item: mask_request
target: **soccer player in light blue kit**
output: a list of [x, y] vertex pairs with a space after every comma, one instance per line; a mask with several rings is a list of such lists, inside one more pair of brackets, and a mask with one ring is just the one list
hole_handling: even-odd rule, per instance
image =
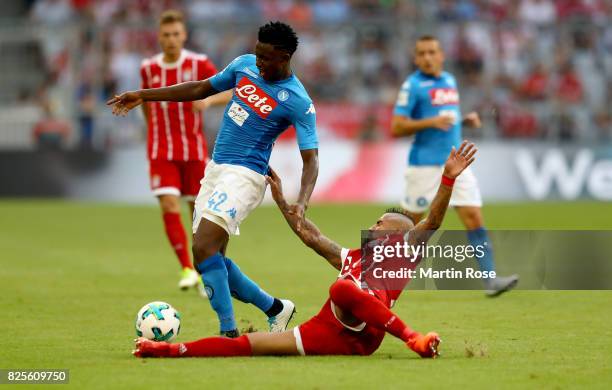
[[[408, 160], [408, 166], [406, 172], [406, 192], [401, 204], [410, 214], [415, 224], [419, 222], [429, 207], [441, 179], [444, 162], [452, 147], [459, 147], [462, 138], [461, 129], [462, 124], [478, 127], [482, 126], [478, 114], [473, 111], [462, 118], [459, 103], [459, 95], [455, 78], [450, 73], [443, 71], [444, 55], [438, 40], [431, 36], [423, 36], [417, 40], [415, 47], [415, 64], [419, 69], [409, 76], [401, 87], [395, 107], [392, 123], [392, 133], [396, 136], [415, 136]], [[468, 231], [468, 239], [473, 246], [482, 245], [486, 248], [484, 256], [478, 260], [481, 271], [494, 271], [495, 267], [492, 250], [484, 224], [481, 211], [482, 201], [476, 178], [469, 167], [457, 179], [450, 202]], [[485, 279], [485, 288], [488, 296], [497, 296], [513, 288], [518, 283], [518, 275]]]
[[195, 204], [193, 224], [194, 239], [193, 248], [195, 266], [202, 276], [211, 305], [218, 315], [221, 334], [230, 337], [238, 336], [231, 297], [253, 304], [267, 314], [271, 332], [283, 332], [295, 311], [292, 301], [275, 299], [247, 277], [232, 260], [225, 256], [229, 236], [239, 234], [239, 224], [262, 202], [267, 185], [265, 176], [268, 172], [268, 164], [274, 143], [278, 136], [291, 125], [295, 127], [303, 164], [300, 192], [296, 204], [290, 205], [290, 212], [301, 223], [318, 176], [318, 145], [315, 108], [303, 85], [291, 71], [290, 60], [298, 45], [298, 38], [291, 27], [281, 22], [272, 22], [260, 27], [254, 55], [249, 54], [238, 57], [219, 73], [204, 81], [187, 82], [170, 87], [127, 92], [110, 100], [106, 103], [113, 106], [113, 114], [122, 115], [145, 101], [188, 101], [199, 100], [226, 90], [234, 89], [232, 98], [226, 108], [214, 149], [212, 161], [207, 166]]

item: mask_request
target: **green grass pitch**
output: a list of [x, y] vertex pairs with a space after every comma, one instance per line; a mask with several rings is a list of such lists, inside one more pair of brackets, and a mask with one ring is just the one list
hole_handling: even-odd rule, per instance
[[[0, 354], [0, 368], [69, 368], [71, 387], [100, 389], [239, 388], [308, 388], [504, 388], [610, 388], [612, 384], [612, 291], [516, 291], [494, 300], [484, 298], [480, 291], [406, 291], [394, 310], [417, 331], [437, 330], [443, 339], [441, 360], [424, 360], [407, 350], [399, 340], [389, 337], [372, 357], [266, 357], [262, 358], [143, 360], [131, 357], [135, 313], [145, 302], [164, 299], [183, 313], [181, 341], [217, 334], [217, 321], [208, 303], [195, 293], [177, 290], [178, 265], [165, 239], [158, 210], [152, 206], [126, 206], [80, 203], [5, 200], [0, 202], [0, 302], [3, 330]], [[231, 240], [228, 253], [250, 276], [273, 294], [295, 300], [298, 310], [293, 326], [311, 317], [319, 309], [336, 274], [323, 260], [306, 248], [294, 237], [275, 208], [266, 205], [255, 211], [241, 227], [242, 235]], [[529, 204], [485, 206], [484, 213], [488, 228], [523, 229], [612, 229], [612, 205], [604, 203], [537, 203]], [[368, 205], [314, 206], [307, 213], [326, 234], [347, 246], [359, 245], [359, 230], [371, 224], [385, 207]], [[241, 325], [265, 329], [265, 317], [255, 309], [238, 302], [234, 305]], [[459, 228], [457, 217], [450, 211], [444, 228]]]

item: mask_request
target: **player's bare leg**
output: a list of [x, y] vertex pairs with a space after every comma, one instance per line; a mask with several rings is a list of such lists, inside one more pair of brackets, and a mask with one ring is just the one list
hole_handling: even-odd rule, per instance
[[455, 209], [457, 213], [459, 218], [462, 222], [467, 230], [472, 230], [480, 228], [484, 226], [483, 216], [482, 215], [481, 208], [472, 206], [456, 206]]
[[159, 202], [163, 217], [166, 234], [177, 256], [182, 268], [181, 278], [178, 284], [180, 288], [184, 290], [193, 287], [197, 287], [200, 283], [198, 274], [194, 269], [189, 255], [187, 235], [181, 220], [181, 214], [180, 198], [175, 195], [165, 194], [158, 197]]
[[439, 356], [438, 346], [441, 341], [437, 333], [431, 332], [424, 335], [412, 330], [377, 298], [362, 290], [352, 281], [345, 279], [339, 279], [330, 287], [330, 296], [333, 303], [335, 315], [346, 325], [355, 326], [362, 322], [391, 334], [405, 342], [408, 347], [422, 357], [433, 358]]
[[299, 355], [295, 339], [292, 330], [280, 333], [266, 333], [260, 332], [252, 333], [233, 339], [222, 337], [213, 337], [185, 343], [177, 343], [157, 342], [141, 338], [135, 340], [135, 349], [131, 352], [137, 357], [224, 357], [280, 355]]
[[196, 267], [218, 252], [227, 245], [227, 241], [229, 240], [229, 235], [226, 230], [217, 224], [203, 217], [193, 238], [193, 243], [192, 248], [194, 259], [194, 264]]
[[180, 213], [180, 198], [175, 195], [160, 195], [158, 198], [160, 206], [163, 212], [167, 212]]
[[187, 202], [189, 209], [189, 215], [192, 216], [194, 215], [195, 206], [195, 202], [194, 200], [190, 200]]
[[252, 353], [254, 356], [261, 355], [297, 355], [299, 354], [296, 343], [295, 337], [292, 330], [278, 333], [268, 333], [258, 332], [246, 334], [251, 344]]
[[221, 254], [225, 256], [226, 254], [227, 249], [229, 242], [229, 240], [227, 240], [224, 244], [220, 250]]
[[[469, 240], [472, 245], [484, 245], [485, 249], [485, 256], [478, 260], [481, 271], [494, 271], [495, 266], [492, 251], [492, 243], [489, 242], [487, 231], [484, 227], [484, 223], [481, 208], [472, 206], [458, 206], [454, 208], [468, 232], [468, 236]], [[491, 279], [485, 279], [484, 282], [487, 296], [492, 297], [498, 296], [505, 292], [510, 290], [515, 287], [519, 279], [517, 274], [506, 277], [499, 276]]]

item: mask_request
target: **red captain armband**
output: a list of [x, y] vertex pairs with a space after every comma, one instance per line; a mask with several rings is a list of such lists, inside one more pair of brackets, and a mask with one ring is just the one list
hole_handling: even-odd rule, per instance
[[452, 179], [444, 175], [442, 177], [441, 184], [449, 187], [453, 187], [455, 180], [456, 179]]

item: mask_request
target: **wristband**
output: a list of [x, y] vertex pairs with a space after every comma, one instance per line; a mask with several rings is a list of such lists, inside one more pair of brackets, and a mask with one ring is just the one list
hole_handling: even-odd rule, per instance
[[452, 188], [454, 184], [455, 180], [456, 179], [452, 179], [444, 175], [442, 177], [441, 184]]

